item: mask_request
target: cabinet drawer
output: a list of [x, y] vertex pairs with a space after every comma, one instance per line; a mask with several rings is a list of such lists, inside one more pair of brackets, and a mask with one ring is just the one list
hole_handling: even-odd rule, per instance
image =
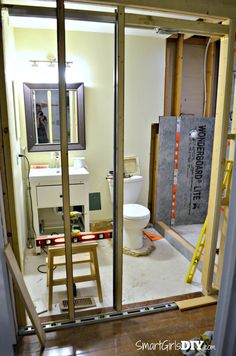
[[[62, 202], [62, 186], [60, 185], [54, 185], [52, 186], [37, 186], [37, 202], [38, 208], [61, 207], [63, 203]], [[70, 206], [77, 205], [84, 205], [85, 203], [86, 192], [85, 191], [85, 184], [73, 184], [75, 185], [70, 185]]]

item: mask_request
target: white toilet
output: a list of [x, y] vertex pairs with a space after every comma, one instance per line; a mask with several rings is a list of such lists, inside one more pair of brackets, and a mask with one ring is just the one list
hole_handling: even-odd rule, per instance
[[[129, 249], [135, 250], [143, 248], [143, 229], [148, 223], [150, 219], [150, 211], [145, 207], [136, 203], [140, 194], [143, 180], [142, 176], [135, 175], [128, 178], [124, 178], [124, 192], [123, 221], [123, 246]], [[108, 179], [109, 186], [112, 202], [113, 200], [113, 179]]]

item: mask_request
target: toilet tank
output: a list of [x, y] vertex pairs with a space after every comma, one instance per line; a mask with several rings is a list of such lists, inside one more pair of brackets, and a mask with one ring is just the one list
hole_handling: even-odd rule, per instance
[[[136, 203], [140, 195], [142, 186], [143, 178], [142, 176], [132, 176], [128, 178], [124, 178], [124, 204], [129, 204]], [[113, 202], [113, 179], [108, 179], [109, 188], [112, 202]]]

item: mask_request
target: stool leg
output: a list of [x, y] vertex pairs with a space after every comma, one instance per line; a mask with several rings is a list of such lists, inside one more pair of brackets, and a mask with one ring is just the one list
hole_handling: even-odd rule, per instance
[[102, 302], [103, 302], [102, 291], [100, 279], [99, 267], [98, 263], [96, 247], [95, 248], [94, 250], [93, 248], [93, 259], [94, 263], [95, 271], [97, 286], [99, 301]]
[[48, 255], [48, 310], [52, 310], [52, 306], [53, 292], [53, 255], [52, 257], [50, 253]]

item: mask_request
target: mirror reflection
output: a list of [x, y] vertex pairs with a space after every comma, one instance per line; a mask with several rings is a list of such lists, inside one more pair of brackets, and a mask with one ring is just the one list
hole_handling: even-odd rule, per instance
[[[50, 151], [59, 149], [60, 141], [60, 125], [59, 102], [59, 92], [57, 84], [40, 84], [24, 83], [25, 108], [26, 114], [26, 121], [28, 148], [29, 151]], [[66, 92], [67, 124], [67, 129], [69, 149], [85, 149], [85, 141], [84, 108], [84, 87], [83, 83], [76, 83], [74, 84], [68, 84]]]

